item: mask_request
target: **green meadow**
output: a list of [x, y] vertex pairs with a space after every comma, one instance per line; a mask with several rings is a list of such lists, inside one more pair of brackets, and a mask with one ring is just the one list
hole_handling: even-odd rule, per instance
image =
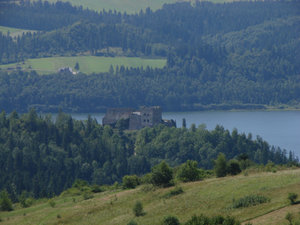
[[[93, 10], [102, 11], [103, 9], [108, 10], [115, 10], [123, 12], [131, 13], [135, 13], [140, 11], [141, 9], [145, 10], [148, 6], [149, 7], [154, 10], [156, 10], [162, 7], [164, 3], [173, 3], [179, 1], [177, 0], [108, 0], [84, 0], [86, 1], [78, 0], [62, 0], [64, 1], [68, 1], [73, 5], [80, 6], [81, 4], [84, 8], [88, 8]], [[58, 0], [49, 0], [49, 2], [55, 2]]]
[[[61, 0], [65, 2], [67, 1], [69, 2], [73, 5], [79, 6], [81, 5], [85, 8], [87, 8], [98, 11], [102, 11], [103, 9], [108, 10], [114, 10], [122, 12], [133, 13], [138, 13], [142, 9], [144, 10], [149, 7], [153, 10], [156, 10], [160, 8], [165, 4], [178, 2], [183, 1], [189, 1], [187, 0], [108, 0], [84, 0], [86, 1], [78, 0]], [[236, 1], [234, 0], [207, 0], [216, 3], [220, 3]], [[55, 2], [58, 0], [49, 0], [49, 2]], [[191, 0], [191, 3], [195, 1]]]
[[[212, 178], [202, 181], [187, 183], [179, 183], [178, 186], [182, 187], [184, 192], [178, 195], [167, 197], [165, 196], [175, 187], [150, 189], [149, 185], [141, 185], [135, 189], [128, 190], [116, 189], [94, 194], [93, 198], [87, 200], [81, 195], [62, 195], [53, 199], [56, 205], [52, 208], [47, 200], [41, 200], [28, 208], [22, 208], [16, 203], [15, 210], [10, 212], [0, 212], [1, 224], [72, 224], [91, 225], [95, 224], [100, 225], [126, 225], [129, 221], [134, 220], [140, 225], [159, 225], [165, 216], [170, 215], [176, 216], [182, 224], [193, 216], [203, 214], [208, 216], [221, 215], [225, 216], [230, 215], [235, 217], [244, 223], [250, 222], [254, 225], [263, 224], [285, 225], [289, 222], [284, 218], [288, 212], [292, 213], [294, 218], [300, 219], [300, 204], [290, 205], [287, 198], [289, 192], [300, 194], [300, 169], [274, 172], [270, 172], [250, 173], [246, 175], [230, 176], [223, 178]], [[251, 194], [256, 194], [265, 196], [269, 198], [269, 202], [245, 208], [232, 208], [233, 199], [238, 199]], [[134, 205], [137, 200], [142, 202], [145, 213], [145, 215], [136, 218], [132, 210]]]
[[9, 68], [15, 69], [17, 67], [22, 70], [36, 70], [40, 74], [48, 74], [57, 72], [58, 69], [62, 67], [70, 67], [74, 69], [76, 62], [78, 62], [80, 67], [79, 71], [87, 74], [103, 72], [108, 72], [111, 65], [114, 67], [123, 65], [125, 67], [142, 67], [146, 68], [148, 66], [154, 68], [163, 68], [166, 64], [166, 59], [153, 59], [133, 57], [108, 57], [86, 56], [78, 56], [74, 57], [53, 57], [45, 58], [29, 59], [22, 63], [16, 63], [12, 64], [0, 65], [0, 69], [5, 70]]

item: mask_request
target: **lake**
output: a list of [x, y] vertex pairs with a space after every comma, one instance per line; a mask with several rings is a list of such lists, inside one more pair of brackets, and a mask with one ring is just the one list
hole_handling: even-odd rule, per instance
[[[271, 145], [278, 146], [283, 149], [294, 151], [297, 156], [300, 157], [300, 111], [202, 111], [198, 112], [167, 112], [163, 113], [163, 119], [174, 119], [177, 123], [177, 127], [182, 127], [182, 120], [184, 117], [188, 128], [193, 123], [197, 126], [204, 123], [209, 131], [213, 129], [218, 125], [222, 125], [226, 129], [231, 131], [236, 127], [240, 133], [243, 132], [247, 134], [252, 133], [254, 139], [258, 134]], [[72, 114], [73, 119], [86, 120], [88, 115], [89, 114]], [[96, 114], [92, 113], [91, 116], [97, 119], [98, 123], [102, 123], [103, 113]]]

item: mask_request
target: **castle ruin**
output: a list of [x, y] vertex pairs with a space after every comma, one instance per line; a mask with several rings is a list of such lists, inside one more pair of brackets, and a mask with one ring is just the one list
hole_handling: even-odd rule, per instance
[[176, 122], [173, 120], [163, 120], [162, 117], [162, 112], [161, 107], [157, 106], [152, 106], [154, 107], [140, 107], [140, 109], [139, 110], [135, 110], [131, 108], [114, 108], [108, 109], [102, 121], [102, 125], [107, 125], [114, 126], [121, 120], [125, 122], [126, 129], [133, 130], [137, 130], [141, 129], [145, 127], [152, 127], [159, 124], [164, 124], [168, 126], [175, 126], [176, 128]]

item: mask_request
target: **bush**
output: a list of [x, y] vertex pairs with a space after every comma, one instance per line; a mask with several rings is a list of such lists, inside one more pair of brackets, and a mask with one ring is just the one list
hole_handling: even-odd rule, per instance
[[177, 175], [178, 179], [184, 182], [187, 182], [199, 180], [200, 178], [199, 170], [197, 166], [199, 164], [195, 161], [189, 160], [187, 162], [181, 165], [178, 171]]
[[140, 184], [140, 182], [138, 176], [134, 175], [127, 175], [125, 176], [124, 176], [122, 180], [124, 190], [125, 189], [129, 189], [134, 188]]
[[296, 200], [298, 196], [296, 193], [289, 193], [288, 196], [288, 198], [290, 202], [290, 204], [295, 204], [296, 202]]
[[194, 216], [184, 224], [187, 225], [240, 225], [240, 222], [238, 221], [233, 217], [228, 216], [228, 217], [219, 216], [215, 216], [210, 218], [206, 216], [202, 215], [198, 216]]
[[240, 173], [241, 171], [239, 163], [237, 160], [230, 160], [228, 163], [227, 168], [227, 172], [232, 175], [236, 175]]
[[265, 203], [270, 201], [270, 199], [264, 196], [260, 195], [250, 195], [243, 197], [236, 201], [237, 200], [233, 200], [233, 208], [237, 208], [246, 207], [254, 206], [260, 204]]
[[22, 207], [25, 208], [29, 207], [34, 203], [34, 199], [31, 197], [26, 197], [29, 195], [24, 191], [23, 191], [19, 198], [19, 201]]
[[77, 188], [80, 189], [85, 186], [89, 186], [88, 185], [87, 181], [79, 179], [76, 179], [72, 186], [73, 188]]
[[93, 194], [87, 191], [83, 192], [83, 199], [86, 200], [90, 199], [94, 197]]
[[134, 215], [138, 217], [138, 216], [142, 216], [146, 213], [143, 211], [143, 206], [141, 202], [139, 201], [137, 201], [134, 206], [133, 209]]
[[172, 181], [173, 176], [173, 172], [166, 162], [162, 161], [161, 163], [156, 166], [152, 168], [151, 179], [151, 183], [156, 186], [168, 187], [173, 185], [171, 181]]
[[168, 216], [164, 218], [162, 225], [180, 225], [180, 223], [177, 217], [172, 216]]
[[51, 207], [54, 208], [56, 204], [54, 200], [52, 199], [51, 198], [48, 202]]
[[214, 162], [215, 166], [214, 164], [214, 169], [217, 177], [222, 177], [226, 176], [227, 172], [227, 164], [225, 155], [222, 153], [220, 153], [217, 158]]
[[136, 222], [132, 220], [126, 225], [138, 225], [137, 222]]
[[292, 225], [293, 216], [290, 212], [286, 214], [285, 219], [288, 220], [290, 225]]
[[8, 194], [6, 190], [4, 190], [0, 192], [0, 210], [3, 211], [11, 211], [13, 210], [12, 203], [11, 199], [10, 199]]
[[91, 186], [91, 191], [94, 193], [98, 193], [103, 191], [99, 185], [94, 184], [94, 185]]
[[165, 197], [169, 198], [170, 197], [177, 195], [178, 195], [184, 192], [182, 188], [180, 187], [175, 187], [175, 188], [166, 194]]

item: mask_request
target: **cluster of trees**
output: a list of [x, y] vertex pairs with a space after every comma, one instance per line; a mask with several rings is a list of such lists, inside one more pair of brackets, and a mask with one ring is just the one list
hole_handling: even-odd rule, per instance
[[[154, 128], [147, 128], [134, 132], [125, 132], [120, 129], [113, 129], [108, 126], [99, 125], [96, 120], [89, 117], [87, 121], [78, 121], [63, 113], [59, 113], [55, 121], [50, 116], [40, 117], [32, 109], [28, 114], [18, 115], [15, 111], [7, 116], [3, 111], [0, 115], [0, 190], [5, 189], [9, 192], [14, 202], [23, 190], [32, 193], [34, 197], [52, 196], [72, 186], [76, 179], [82, 179], [92, 184], [111, 184], [116, 181], [120, 182], [125, 175], [130, 174], [141, 175], [150, 172], [151, 167], [153, 167], [153, 174], [160, 174], [161, 166], [155, 168], [154, 166], [164, 160], [172, 166], [177, 166], [189, 160], [196, 160], [199, 166], [208, 169], [213, 169], [212, 160], [216, 159], [218, 154], [222, 152], [229, 158], [233, 158], [243, 153], [248, 154], [249, 158], [258, 163], [265, 163], [269, 160], [278, 163], [292, 163], [298, 161], [291, 152], [288, 157], [286, 150], [275, 149], [260, 138], [252, 140], [251, 135], [240, 134], [235, 130], [231, 133], [219, 126], [213, 131], [208, 131], [202, 127], [189, 129], [183, 128], [170, 128], [162, 125]], [[191, 163], [181, 167], [179, 179], [186, 180], [198, 179], [202, 171], [194, 172], [195, 165]], [[152, 178], [152, 182], [164, 184], [160, 178]], [[172, 175], [166, 173], [164, 180], [168, 180]]]

